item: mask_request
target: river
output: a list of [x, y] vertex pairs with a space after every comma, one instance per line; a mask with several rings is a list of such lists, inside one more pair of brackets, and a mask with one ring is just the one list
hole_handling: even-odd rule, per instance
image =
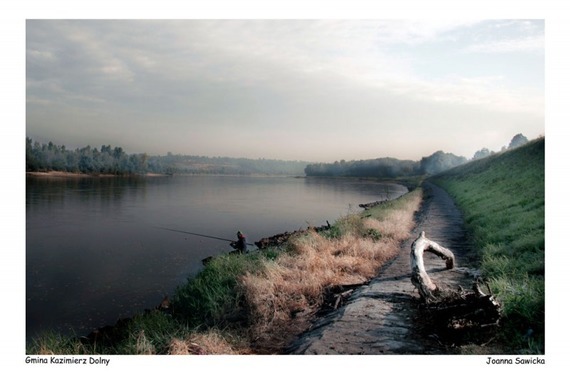
[[[81, 335], [159, 304], [165, 294], [172, 295], [175, 288], [201, 269], [203, 258], [228, 252], [231, 248], [226, 240], [234, 240], [238, 229], [245, 233], [250, 243], [283, 232], [323, 225], [350, 213], [360, 211], [358, 204], [399, 197], [407, 190], [401, 185], [354, 179], [333, 179], [301, 177], [191, 176], [168, 177], [48, 178], [27, 177], [26, 182], [26, 332], [29, 339], [45, 329]], [[183, 231], [220, 238], [216, 239], [172, 231]]]

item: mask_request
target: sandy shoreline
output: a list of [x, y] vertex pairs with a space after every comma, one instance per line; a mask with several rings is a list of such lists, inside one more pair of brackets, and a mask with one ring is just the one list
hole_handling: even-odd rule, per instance
[[[104, 177], [121, 177], [126, 175], [104, 174], [92, 174], [78, 173], [58, 171], [50, 171], [48, 172], [26, 172], [26, 176], [36, 177], [57, 178], [81, 178]], [[133, 174], [132, 176], [154, 177], [158, 177], [167, 176], [166, 174], [152, 173], [148, 173], [144, 174]]]

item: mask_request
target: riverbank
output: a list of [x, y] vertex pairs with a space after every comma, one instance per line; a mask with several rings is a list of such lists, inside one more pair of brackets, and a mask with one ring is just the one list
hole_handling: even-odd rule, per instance
[[122, 322], [120, 328], [107, 335], [91, 336], [97, 339], [95, 344], [89, 339], [66, 338], [53, 334], [36, 340], [27, 350], [28, 354], [182, 354], [238, 354], [281, 353], [297, 335], [310, 327], [327, 300], [326, 295], [338, 287], [365, 283], [376, 275], [380, 267], [397, 252], [402, 241], [407, 238], [413, 226], [413, 216], [421, 201], [421, 191], [417, 190], [391, 202], [385, 203], [369, 210], [342, 218], [331, 225], [330, 229], [317, 233], [313, 231], [289, 241], [285, 246], [262, 250], [246, 255], [225, 255], [214, 258], [198, 275], [179, 287], [172, 297], [168, 308], [151, 310]]

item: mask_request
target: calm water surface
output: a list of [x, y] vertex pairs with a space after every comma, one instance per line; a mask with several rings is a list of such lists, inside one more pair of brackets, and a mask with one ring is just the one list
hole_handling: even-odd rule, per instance
[[237, 229], [245, 233], [250, 243], [282, 232], [323, 225], [349, 213], [359, 211], [358, 204], [395, 198], [406, 192], [403, 186], [361, 180], [277, 177], [184, 176], [139, 178], [27, 178], [26, 197], [26, 314], [27, 337], [31, 337], [44, 329], [52, 329], [65, 333], [86, 334], [94, 329], [158, 305], [166, 293], [172, 295], [175, 288], [202, 268], [201, 259], [231, 250], [228, 242], [169, 231], [163, 228], [180, 230], [234, 240]]

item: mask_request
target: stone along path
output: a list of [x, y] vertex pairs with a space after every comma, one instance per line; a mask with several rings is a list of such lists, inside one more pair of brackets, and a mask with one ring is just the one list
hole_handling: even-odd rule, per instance
[[298, 339], [286, 353], [298, 354], [446, 354], [445, 348], [435, 336], [421, 333], [417, 316], [418, 294], [411, 282], [410, 255], [411, 245], [421, 231], [425, 231], [427, 238], [451, 250], [456, 258], [456, 268], [445, 271], [445, 263], [435, 255], [425, 252], [424, 257], [426, 270], [434, 282], [441, 286], [470, 288], [474, 279], [471, 268], [475, 265], [472, 256], [472, 250], [466, 243], [462, 217], [447, 192], [427, 182], [424, 186], [424, 201], [417, 217], [417, 225], [410, 239], [403, 244], [399, 255], [383, 268], [377, 277], [368, 284], [356, 290], [344, 306], [315, 323], [311, 330]]

